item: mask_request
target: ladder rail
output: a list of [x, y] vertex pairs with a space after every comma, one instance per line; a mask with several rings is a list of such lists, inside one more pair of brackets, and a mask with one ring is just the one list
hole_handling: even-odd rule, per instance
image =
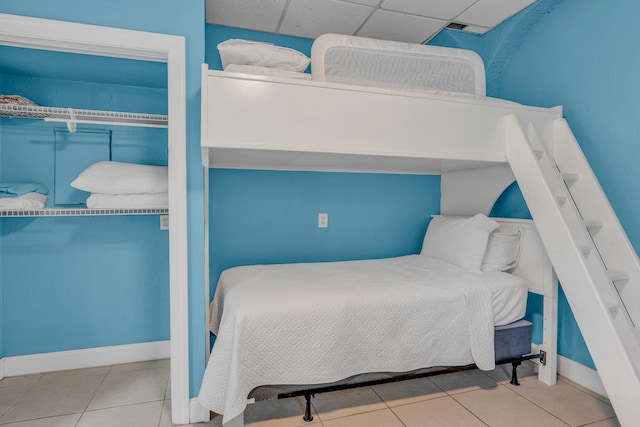
[[506, 145], [506, 155], [526, 200], [543, 242], [563, 287], [605, 387], [622, 425], [632, 425], [640, 416], [640, 407], [637, 403], [640, 395], [640, 346], [632, 323], [625, 313], [611, 309], [611, 305], [620, 299], [609, 279], [606, 267], [594, 251], [585, 251], [585, 247], [594, 246], [581, 216], [572, 200], [562, 203], [563, 196], [567, 196], [569, 189], [558, 184], [563, 179], [560, 172], [554, 169], [549, 151], [544, 144], [533, 148], [531, 143], [542, 143], [530, 128], [527, 136], [515, 114], [505, 117]]
[[[577, 173], [580, 177], [571, 187], [571, 194], [580, 211], [581, 215], [586, 218], [597, 218], [601, 220], [601, 227], [593, 232], [591, 236], [606, 267], [611, 271], [626, 272], [613, 277], [615, 286], [636, 328], [640, 327], [640, 261], [620, 222], [576, 140], [565, 119], [558, 119], [555, 125], [555, 140], [553, 158], [561, 171]], [[595, 199], [600, 199], [601, 203], [591, 203]]]

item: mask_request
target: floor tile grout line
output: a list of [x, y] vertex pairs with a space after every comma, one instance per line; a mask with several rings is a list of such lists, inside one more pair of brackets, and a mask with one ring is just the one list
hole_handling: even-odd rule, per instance
[[[38, 375], [38, 376], [37, 380], [32, 383], [33, 384], [28, 385], [25, 391], [7, 408], [8, 409], [1, 414], [0, 415], [0, 422], [4, 416], [16, 405], [18, 401], [24, 397], [35, 385], [43, 376], [43, 374], [31, 374], [34, 375]], [[23, 375], [19, 377], [26, 377], [31, 375]], [[6, 378], [10, 378], [12, 377], [8, 377]]]
[[606, 418], [602, 420], [591, 422], [587, 424], [583, 424], [575, 427], [587, 427], [595, 425], [604, 421], [613, 420], [618, 418], [615, 415], [614, 417]]
[[[555, 415], [549, 412], [549, 411], [528, 399], [519, 393], [518, 393], [505, 385], [498, 385], [503, 388], [513, 393], [518, 397], [523, 399], [537, 407], [542, 410], [568, 427], [571, 427], [571, 424]], [[452, 396], [457, 402], [471, 412], [471, 410], [467, 408], [464, 404], [456, 399]], [[478, 417], [477, 416], [474, 412], [474, 416]], [[459, 393], [462, 394], [464, 393]]]
[[[160, 426], [162, 422], [162, 417], [164, 414], [165, 404], [166, 406], [168, 402], [172, 402], [171, 401], [170, 399], [165, 399], [163, 402], [163, 404], [161, 409], [160, 418], [158, 423], [158, 427], [160, 427]], [[173, 425], [171, 421], [171, 410], [169, 410], [169, 421], [171, 426]], [[211, 418], [210, 421], [211, 421], [215, 418]]]
[[74, 413], [69, 413], [56, 415], [40, 417], [25, 420], [21, 420], [13, 421], [6, 423], [0, 423], [0, 426], [4, 426], [12, 424], [24, 423], [34, 421], [40, 420], [44, 420], [52, 418], [64, 417], [74, 415], [81, 414], [81, 412], [72, 412]]
[[133, 406], [151, 403], [158, 402], [162, 401], [163, 403], [165, 401], [164, 397], [163, 399], [148, 400], [137, 402], [133, 402], [116, 405], [105, 407], [89, 409], [83, 411], [83, 414], [87, 412], [93, 412], [97, 411], [113, 409], [123, 407]]
[[[538, 404], [519, 392], [518, 392], [516, 387], [510, 387], [506, 386], [507, 389], [511, 390], [517, 394], [521, 397], [543, 410], [567, 425], [571, 426], [571, 423], [553, 414]], [[580, 390], [580, 388], [576, 387], [569, 383], [564, 383], [576, 390], [590, 397], [590, 395], [584, 391]], [[592, 424], [603, 421], [607, 419], [617, 418], [615, 416], [610, 418], [606, 418], [602, 420], [598, 420], [591, 423]], [[613, 406], [610, 403], [609, 406]], [[587, 427], [590, 424], [586, 424]], [[602, 403], [607, 403], [606, 401]], [[591, 397], [596, 398], [592, 396], [591, 396]]]
[[[160, 425], [162, 421], [162, 417], [164, 413], [164, 408], [166, 403], [166, 399], [162, 401], [162, 405], [160, 407], [160, 413], [158, 418], [157, 427], [160, 427]], [[165, 397], [166, 395], [166, 389], [165, 391]]]
[[82, 412], [82, 414], [80, 418], [76, 424], [77, 425], [84, 415], [88, 408], [95, 398], [100, 388], [104, 383], [107, 377], [112, 370], [113, 369], [113, 365], [107, 365], [109, 368], [98, 385], [95, 389], [91, 398], [85, 406]]

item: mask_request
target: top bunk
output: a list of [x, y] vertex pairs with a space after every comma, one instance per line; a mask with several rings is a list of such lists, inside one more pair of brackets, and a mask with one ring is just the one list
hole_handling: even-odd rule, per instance
[[250, 65], [231, 67], [223, 61], [226, 71], [209, 70], [204, 63], [202, 71], [202, 148], [204, 166], [214, 168], [339, 171], [432, 174], [506, 164], [505, 149], [506, 134], [504, 119], [514, 114], [522, 124], [532, 123], [544, 140], [553, 141], [553, 123], [562, 116], [561, 108], [538, 108], [486, 97], [484, 92], [485, 78], [481, 59], [473, 51], [384, 41], [332, 34], [319, 37], [312, 47], [310, 78], [301, 78], [290, 71], [276, 73], [269, 67]]

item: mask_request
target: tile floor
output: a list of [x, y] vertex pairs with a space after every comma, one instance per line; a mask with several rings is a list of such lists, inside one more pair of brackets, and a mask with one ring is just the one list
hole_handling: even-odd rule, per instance
[[[606, 400], [562, 378], [556, 386], [550, 388], [536, 380], [535, 364], [527, 362], [518, 369], [522, 384], [517, 388], [508, 383], [509, 368], [502, 366], [491, 372], [469, 371], [397, 383], [317, 395], [313, 400], [313, 422], [305, 423], [302, 419], [304, 398], [259, 402], [248, 406], [245, 415], [245, 425], [253, 427], [429, 427], [434, 426], [457, 427], [521, 427], [572, 426], [615, 427], [620, 425], [611, 406]], [[170, 427], [169, 364], [167, 360], [155, 361], [7, 378], [0, 381], [0, 425], [18, 427]], [[221, 427], [220, 416], [208, 423], [192, 424], [199, 427]]]

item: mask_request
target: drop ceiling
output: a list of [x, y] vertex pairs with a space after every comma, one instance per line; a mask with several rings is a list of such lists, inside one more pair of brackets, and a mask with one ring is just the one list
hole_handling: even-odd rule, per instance
[[207, 23], [313, 39], [324, 33], [337, 33], [404, 42], [421, 43], [426, 42], [451, 23], [464, 25], [463, 31], [483, 34], [537, 0], [351, 0], [347, 1], [335, 0], [207, 0], [206, 5]]

